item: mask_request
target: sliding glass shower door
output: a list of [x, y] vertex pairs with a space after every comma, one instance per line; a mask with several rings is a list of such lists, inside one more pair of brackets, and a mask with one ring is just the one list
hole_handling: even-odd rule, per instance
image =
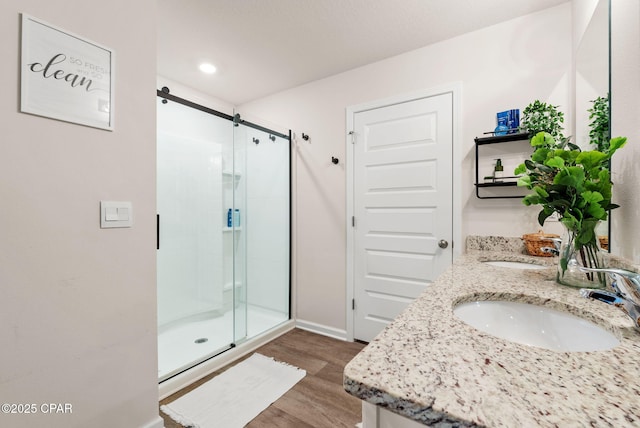
[[234, 200], [235, 208], [239, 209], [240, 229], [235, 236], [236, 251], [243, 256], [235, 262], [234, 275], [245, 285], [237, 290], [241, 309], [236, 311], [235, 333], [237, 342], [243, 337], [251, 338], [289, 319], [290, 305], [290, 145], [287, 136], [248, 126], [241, 122], [234, 130], [234, 163], [238, 177]]
[[289, 140], [286, 136], [250, 125], [178, 98], [159, 95], [157, 105], [157, 188], [158, 242], [157, 259], [159, 380], [163, 381], [288, 320], [289, 312], [290, 160]]
[[[232, 307], [229, 296], [225, 296], [224, 281], [224, 237], [221, 230], [226, 221], [220, 208], [224, 195], [224, 153], [233, 146], [233, 130], [224, 119], [172, 102], [163, 104], [158, 97], [157, 168], [157, 206], [159, 229], [157, 258], [158, 312], [159, 331], [169, 333], [159, 343], [159, 370], [161, 377], [169, 375], [194, 361], [226, 348], [234, 341], [232, 314], [224, 319], [225, 312]], [[221, 322], [213, 335], [210, 320], [219, 318]]]

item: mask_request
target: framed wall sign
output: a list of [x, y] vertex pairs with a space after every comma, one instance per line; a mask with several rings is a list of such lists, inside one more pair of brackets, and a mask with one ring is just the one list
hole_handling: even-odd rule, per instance
[[114, 63], [115, 59], [114, 52], [110, 49], [58, 28], [28, 15], [22, 14], [21, 89], [21, 111], [55, 119], [113, 131]]

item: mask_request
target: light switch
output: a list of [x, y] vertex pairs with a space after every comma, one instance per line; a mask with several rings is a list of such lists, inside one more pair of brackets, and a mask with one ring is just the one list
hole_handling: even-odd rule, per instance
[[105, 217], [106, 221], [117, 221], [118, 219], [118, 209], [115, 207], [106, 207], [105, 212]]
[[118, 220], [123, 221], [128, 221], [129, 219], [129, 208], [127, 207], [121, 207], [117, 209], [117, 214]]
[[125, 228], [132, 227], [132, 206], [131, 202], [121, 201], [101, 201], [100, 206], [100, 220], [101, 228]]

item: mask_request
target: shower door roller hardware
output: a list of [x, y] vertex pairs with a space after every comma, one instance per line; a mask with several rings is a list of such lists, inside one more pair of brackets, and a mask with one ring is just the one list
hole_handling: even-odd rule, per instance
[[355, 144], [355, 132], [353, 131], [349, 131], [348, 134], [351, 138], [351, 143], [354, 144]]
[[443, 239], [442, 239], [438, 242], [438, 246], [443, 249], [447, 248], [449, 244], [447, 243], [449, 242]]

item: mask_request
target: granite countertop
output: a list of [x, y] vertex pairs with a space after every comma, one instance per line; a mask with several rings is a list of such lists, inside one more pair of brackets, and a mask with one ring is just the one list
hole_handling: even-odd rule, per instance
[[[519, 427], [524, 426], [558, 427], [577, 426], [640, 426], [640, 333], [621, 310], [603, 303], [581, 298], [577, 289], [556, 285], [554, 259], [527, 256], [516, 252], [470, 251], [461, 257], [344, 368], [344, 388], [352, 395], [424, 424], [451, 423], [455, 426]], [[454, 316], [453, 307], [460, 303], [478, 300], [510, 300], [544, 305], [575, 314], [596, 323], [617, 336], [621, 343], [611, 350], [592, 352], [558, 352], [509, 342], [478, 331]], [[491, 260], [510, 260], [549, 265], [547, 270], [525, 270], [495, 267], [482, 263]]]

